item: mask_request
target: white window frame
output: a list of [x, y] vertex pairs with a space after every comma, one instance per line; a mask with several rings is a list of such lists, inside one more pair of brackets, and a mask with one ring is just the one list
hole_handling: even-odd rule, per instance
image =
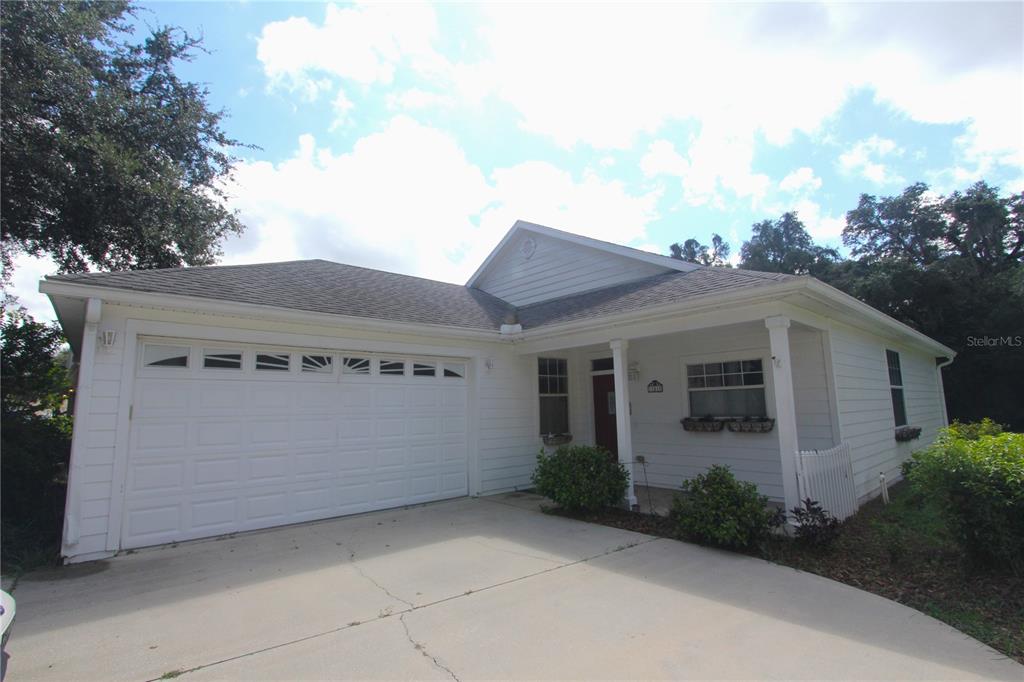
[[[571, 406], [571, 395], [570, 370], [568, 358], [553, 356], [537, 356], [535, 365], [536, 371], [534, 378], [536, 387], [537, 403], [537, 431], [540, 436], [550, 435], [541, 431], [541, 403], [544, 398], [565, 398], [566, 410], [566, 429], [563, 433], [571, 433], [571, 421], [572, 417]], [[541, 393], [539, 385], [540, 371], [540, 360], [556, 360], [565, 363], [565, 372], [564, 376], [566, 384], [566, 393]], [[561, 377], [561, 374], [546, 374], [543, 376], [552, 377]]]
[[[886, 380], [889, 387], [890, 402], [894, 421], [894, 427], [899, 428], [909, 425], [909, 417], [907, 409], [905, 382], [903, 375], [901, 353], [895, 349], [885, 348], [883, 352], [885, 363]], [[895, 368], [899, 375], [900, 384], [893, 383], [892, 373], [890, 369], [889, 356], [890, 352], [896, 357], [896, 366]], [[903, 423], [899, 423], [899, 418], [896, 409], [895, 399], [893, 391], [899, 390], [900, 400], [903, 416]]]
[[[681, 387], [684, 411], [684, 416], [692, 418], [700, 418], [706, 415], [693, 414], [689, 391], [700, 391], [761, 388], [764, 392], [766, 418], [774, 418], [774, 388], [771, 382], [771, 374], [770, 355], [766, 355], [764, 349], [751, 349], [745, 351], [741, 350], [723, 354], [703, 354], [680, 357], [680, 365]], [[689, 388], [688, 365], [695, 365], [699, 364], [752, 361], [760, 359], [762, 368], [762, 383], [757, 385], [720, 387]], [[742, 415], [712, 415], [717, 419], [743, 419]]]

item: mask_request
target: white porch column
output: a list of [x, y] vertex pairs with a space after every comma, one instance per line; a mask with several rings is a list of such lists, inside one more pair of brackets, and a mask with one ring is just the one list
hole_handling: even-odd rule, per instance
[[798, 448], [795, 402], [788, 331], [790, 319], [781, 315], [764, 319], [769, 332], [775, 400], [776, 424], [779, 439], [784, 495], [787, 514], [789, 510], [800, 505], [795, 459]]
[[617, 339], [610, 342], [613, 355], [616, 421], [618, 460], [625, 466], [629, 476], [629, 481], [626, 500], [630, 508], [637, 504], [633, 478], [633, 463], [628, 372], [628, 340]]

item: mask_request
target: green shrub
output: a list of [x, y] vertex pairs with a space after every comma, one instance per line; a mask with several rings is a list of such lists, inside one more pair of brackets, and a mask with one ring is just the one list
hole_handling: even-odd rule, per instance
[[565, 509], [576, 511], [594, 511], [619, 504], [624, 499], [628, 485], [628, 474], [624, 466], [607, 450], [597, 447], [576, 445], [559, 447], [550, 456], [542, 451], [538, 454], [536, 467], [532, 480], [538, 493], [551, 499]]
[[942, 432], [934, 445], [913, 455], [914, 464], [910, 471], [910, 483], [918, 493], [937, 502], [961, 546], [972, 563], [1024, 574], [1024, 434], [1002, 433], [1000, 427], [987, 420], [977, 425], [955, 424]]
[[802, 500], [802, 506], [791, 509], [795, 523], [795, 536], [798, 542], [809, 546], [822, 547], [828, 546], [838, 538], [840, 531], [840, 522], [827, 510], [822, 507], [820, 503], [810, 498]]
[[946, 433], [952, 437], [967, 440], [977, 440], [984, 436], [991, 436], [998, 435], [1004, 431], [1002, 425], [986, 417], [981, 422], [975, 422], [965, 423], [955, 420], [946, 428]]
[[737, 481], [728, 466], [714, 465], [705, 473], [683, 482], [681, 495], [675, 497], [671, 512], [671, 517], [679, 534], [684, 538], [697, 542], [732, 549], [749, 549], [759, 546], [784, 520], [784, 513], [768, 508], [768, 498], [760, 494], [753, 483]]

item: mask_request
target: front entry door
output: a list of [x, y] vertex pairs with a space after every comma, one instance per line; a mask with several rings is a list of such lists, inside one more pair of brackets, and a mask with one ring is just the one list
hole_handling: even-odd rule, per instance
[[614, 374], [593, 375], [594, 416], [595, 420], [595, 437], [597, 445], [606, 449], [617, 456], [617, 439]]

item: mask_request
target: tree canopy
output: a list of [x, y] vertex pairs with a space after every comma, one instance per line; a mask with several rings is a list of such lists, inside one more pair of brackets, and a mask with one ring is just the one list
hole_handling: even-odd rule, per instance
[[3, 263], [8, 274], [13, 255], [19, 251], [53, 257], [61, 271], [150, 268], [213, 263], [220, 253], [219, 243], [225, 236], [243, 230], [237, 216], [225, 207], [225, 183], [236, 160], [230, 150], [240, 144], [226, 135], [220, 126], [224, 113], [210, 109], [205, 87], [180, 80], [173, 70], [178, 62], [192, 59], [202, 43], [179, 29], [159, 26], [140, 44], [133, 42], [129, 21], [137, 9], [127, 0], [78, 2], [0, 2], [0, 36], [3, 46], [0, 73], [0, 216]]
[[[1019, 377], [1024, 377], [1024, 350], [1013, 341], [1024, 337], [1024, 193], [1002, 196], [998, 188], [981, 182], [941, 197], [919, 182], [892, 196], [861, 195], [857, 207], [848, 212], [842, 238], [852, 257], [843, 258], [836, 250], [817, 245], [794, 212], [753, 224], [752, 237], [741, 246], [742, 268], [801, 275], [812, 275], [958, 351], [956, 360], [943, 372], [949, 417], [969, 421], [989, 417], [1018, 429], [1024, 429], [1024, 394]], [[671, 246], [673, 256], [698, 262], [702, 252], [696, 239]]]
[[807, 274], [818, 275], [840, 256], [838, 252], [832, 249], [815, 245], [810, 235], [795, 212], [786, 212], [776, 221], [764, 220], [753, 225], [751, 239], [743, 244], [741, 250], [741, 267], [746, 269], [802, 275]]
[[723, 267], [731, 267], [727, 261], [730, 254], [730, 245], [718, 234], [713, 234], [711, 246], [701, 244], [698, 240], [691, 238], [681, 243], [674, 243], [670, 245], [670, 254], [672, 258], [706, 266]]

